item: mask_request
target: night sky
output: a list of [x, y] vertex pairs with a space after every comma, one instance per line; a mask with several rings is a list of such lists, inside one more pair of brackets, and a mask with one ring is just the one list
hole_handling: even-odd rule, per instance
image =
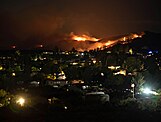
[[40, 43], [46, 45], [53, 45], [51, 46], [59, 45], [61, 41], [59, 38], [64, 34], [68, 34], [72, 32], [79, 34], [87, 33], [93, 35], [97, 37], [106, 37], [114, 35], [125, 34], [132, 32], [139, 32], [148, 30], [154, 32], [161, 32], [161, 13], [160, 0], [98, 0], [1, 0], [0, 3], [0, 47], [4, 48], [14, 44], [24, 48], [33, 46]]

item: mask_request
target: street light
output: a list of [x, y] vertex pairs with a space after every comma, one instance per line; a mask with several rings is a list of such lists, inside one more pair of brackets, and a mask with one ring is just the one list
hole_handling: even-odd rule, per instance
[[145, 88], [141, 90], [143, 91], [142, 92], [145, 94], [149, 95], [150, 94], [155, 95], [159, 95], [159, 93], [157, 93], [157, 92], [152, 90], [149, 88]]
[[21, 106], [24, 106], [25, 102], [25, 99], [21, 97], [15, 102]]
[[150, 88], [145, 88], [144, 90], [143, 88], [143, 93], [147, 94], [151, 94], [152, 92]]
[[135, 84], [133, 84], [135, 83], [131, 84], [131, 86], [133, 89], [133, 98], [135, 98], [135, 89], [134, 91]]

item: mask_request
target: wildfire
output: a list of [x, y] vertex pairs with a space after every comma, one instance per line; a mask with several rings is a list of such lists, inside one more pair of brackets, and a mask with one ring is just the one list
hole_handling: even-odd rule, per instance
[[[82, 34], [84, 35], [76, 35], [72, 32], [70, 35], [70, 39], [78, 42], [83, 42], [79, 45], [74, 45], [77, 47], [75, 48], [82, 51], [86, 50], [90, 50], [99, 48], [100, 50], [102, 49], [111, 47], [119, 43], [124, 44], [126, 44], [130, 42], [134, 39], [137, 38], [141, 38], [144, 34], [145, 33], [135, 34], [137, 33], [132, 33], [128, 35], [120, 37], [121, 38], [112, 39], [114, 40], [104, 39], [96, 38], [88, 35]], [[94, 43], [84, 43], [86, 42], [90, 42], [88, 41], [92, 42]]]
[[117, 42], [118, 41], [108, 41], [104, 44], [106, 47], [111, 46]]
[[98, 39], [94, 37], [89, 36], [84, 34], [82, 35], [76, 35], [73, 33], [70, 34], [70, 35], [72, 39], [72, 40], [81, 41], [92, 41], [96, 42], [100, 40], [101, 39]]
[[145, 34], [144, 33], [136, 34], [132, 34], [134, 33], [130, 34], [122, 38], [121, 38], [117, 40], [123, 43], [121, 44], [125, 44], [129, 42], [130, 41], [131, 41], [136, 38], [143, 38], [141, 37]]

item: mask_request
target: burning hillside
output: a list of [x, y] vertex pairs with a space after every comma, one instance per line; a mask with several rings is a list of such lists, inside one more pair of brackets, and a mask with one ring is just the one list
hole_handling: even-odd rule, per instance
[[[67, 34], [54, 34], [50, 36], [44, 37], [41, 39], [40, 39], [36, 37], [30, 38], [24, 42], [22, 46], [16, 45], [9, 46], [12, 48], [22, 47], [24, 49], [23, 47], [27, 47], [27, 44], [30, 44], [32, 42], [33, 45], [36, 45], [36, 48], [53, 49], [53, 47], [57, 46], [59, 48], [65, 50], [70, 50], [74, 47], [76, 50], [81, 51], [87, 51], [100, 48], [98, 49], [101, 49], [99, 50], [111, 47], [119, 43], [124, 44], [126, 44], [133, 41], [134, 39], [139, 38], [143, 38], [141, 37], [145, 34], [143, 32], [141, 33], [133, 33], [126, 35], [117, 36], [105, 38], [97, 37], [92, 36], [88, 34], [76, 34], [72, 32], [73, 33]], [[31, 46], [29, 45], [29, 49], [32, 48], [32, 44]]]
[[111, 47], [119, 43], [124, 44], [126, 44], [132, 41], [137, 38], [141, 38], [144, 34], [143, 32], [138, 34], [134, 33], [128, 34], [129, 35], [124, 35], [116, 37], [108, 38], [96, 38], [92, 36], [83, 34], [84, 35], [77, 35], [72, 32], [67, 39], [64, 40], [72, 42], [73, 46], [74, 47], [79, 51], [83, 51], [87, 50], [98, 49], [96, 48], [102, 49], [106, 48]]
[[96, 42], [100, 40], [101, 39], [98, 39], [89, 35], [81, 34], [83, 35], [75, 35], [73, 32], [71, 33], [70, 34], [71, 39], [78, 41], [91, 41]]

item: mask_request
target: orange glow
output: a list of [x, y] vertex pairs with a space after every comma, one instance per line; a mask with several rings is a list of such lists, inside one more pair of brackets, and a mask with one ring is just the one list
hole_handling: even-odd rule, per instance
[[132, 39], [139, 38], [143, 38], [141, 37], [145, 34], [143, 32], [140, 34], [131, 34], [130, 37]]
[[[94, 43], [81, 43], [81, 45], [81, 46], [78, 46], [80, 45], [75, 45], [77, 46], [77, 50], [80, 51], [91, 50], [99, 48], [101, 50], [105, 49], [103, 48], [108, 48], [113, 46], [119, 43], [122, 44], [126, 44], [132, 41], [137, 38], [143, 38], [141, 37], [145, 34], [143, 32], [139, 34], [133, 33], [129, 34], [125, 36], [122, 36], [122, 37], [111, 40], [106, 39], [108, 40], [106, 40], [102, 38], [96, 38], [88, 35], [82, 34], [84, 35], [76, 35], [72, 32], [71, 34], [70, 32], [70, 36], [69, 34], [71, 40], [79, 42], [93, 42]], [[82, 46], [83, 45], [83, 47], [81, 47]]]
[[89, 36], [84, 34], [82, 35], [76, 35], [73, 33], [71, 33], [70, 36], [71, 36], [73, 40], [80, 41], [92, 41], [96, 42], [100, 40], [94, 37]]
[[135, 38], [136, 38], [140, 37], [136, 34], [133, 34], [134, 39]]
[[102, 46], [101, 42], [100, 44], [99, 42], [97, 45], [97, 48], [101, 48]]
[[105, 43], [105, 46], [111, 46], [117, 42], [115, 41], [109, 41]]
[[107, 42], [106, 44], [105, 42], [105, 46], [107, 46], [111, 45], [111, 42]]
[[126, 41], [126, 37], [125, 38], [124, 36], [123, 41]]

